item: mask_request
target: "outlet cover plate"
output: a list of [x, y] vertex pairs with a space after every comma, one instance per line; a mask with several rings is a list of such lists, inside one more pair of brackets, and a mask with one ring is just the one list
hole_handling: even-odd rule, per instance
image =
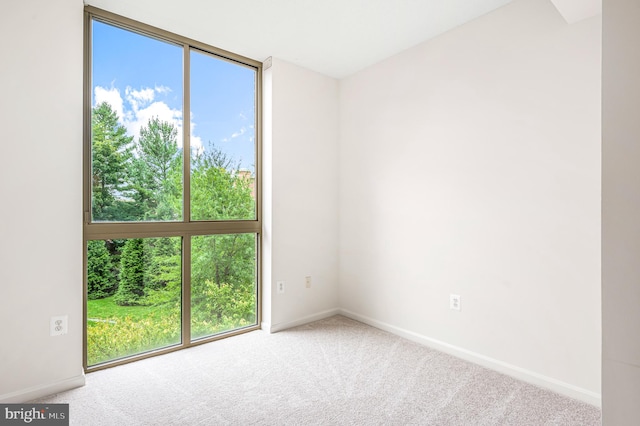
[[68, 333], [68, 315], [58, 316], [51, 317], [50, 322], [50, 336], [56, 336], [63, 335]]
[[452, 294], [450, 294], [450, 309], [460, 311], [461, 309], [461, 299], [460, 295]]

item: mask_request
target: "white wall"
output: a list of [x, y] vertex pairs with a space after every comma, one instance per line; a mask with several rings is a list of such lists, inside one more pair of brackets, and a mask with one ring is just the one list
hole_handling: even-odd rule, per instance
[[[3, 62], [0, 105], [4, 124], [3, 163], [0, 169], [0, 195], [4, 203], [0, 213], [1, 244], [0, 293], [0, 322], [13, 325], [0, 331], [0, 402], [23, 401], [83, 384], [82, 361], [82, 204], [82, 45], [83, 5], [81, 0], [41, 1], [34, 3], [12, 1], [0, 22], [0, 34], [4, 40], [0, 52], [8, 61]], [[286, 292], [273, 298], [268, 287], [264, 293], [264, 320], [268, 328], [274, 330], [337, 313], [337, 198], [338, 84], [335, 80], [275, 59], [273, 68], [265, 72], [265, 104], [265, 175], [265, 205], [264, 284], [270, 287], [277, 279], [286, 281]], [[69, 335], [49, 338], [49, 317], [69, 314]], [[312, 288], [305, 288], [304, 278], [312, 276]], [[272, 83], [277, 96], [271, 97]]]
[[[265, 113], [264, 146], [265, 177], [264, 182], [265, 206], [263, 283], [265, 288], [263, 296], [263, 321], [267, 329], [277, 330], [333, 314], [337, 312], [338, 282], [338, 177], [337, 173], [338, 151], [338, 84], [336, 80], [274, 58], [272, 67], [264, 72]], [[275, 291], [276, 281], [285, 281], [285, 293], [281, 294]], [[312, 276], [311, 289], [305, 286], [305, 276]]]
[[603, 129], [602, 198], [602, 288], [603, 344], [603, 425], [637, 425], [640, 418], [640, 186], [640, 52], [637, 45], [640, 38], [640, 8], [638, 3], [625, 0], [603, 0], [603, 106], [602, 125]]
[[[567, 26], [547, 1], [525, 0], [513, 4], [340, 82], [276, 59], [265, 73], [265, 199], [264, 270], [264, 319], [268, 329], [276, 330], [334, 313], [339, 305], [355, 316], [440, 341], [575, 387], [579, 395], [599, 394], [600, 349], [599, 150], [599, 18]], [[0, 331], [0, 402], [19, 401], [83, 383], [81, 364], [81, 255], [82, 1], [74, 0], [23, 2], [12, 0], [0, 18], [0, 35], [5, 42], [0, 48], [3, 58], [0, 106], [4, 123], [3, 162], [0, 172], [0, 236], [0, 321], [13, 325]], [[53, 338], [48, 336], [49, 316], [69, 314], [70, 334]], [[448, 311], [448, 294], [462, 294], [462, 312]], [[284, 295], [274, 292], [278, 279], [287, 282]], [[304, 276], [313, 276], [312, 289], [304, 288]]]
[[[600, 392], [600, 30], [599, 16], [568, 26], [549, 1], [520, 0], [341, 81], [340, 92], [340, 306], [351, 316], [434, 345], [517, 376], [597, 404]], [[458, 312], [449, 309], [449, 293], [462, 295], [462, 310]]]
[[[0, 169], [0, 241], [0, 322], [4, 325], [0, 330], [0, 402], [20, 401], [85, 383], [82, 368], [82, 213], [81, 197], [82, 175], [82, 0], [49, 1], [43, 0], [29, 1], [11, 0], [3, 3], [0, 18], [0, 55], [2, 59], [0, 86], [0, 108], [2, 120], [2, 165]], [[49, 319], [58, 315], [69, 315], [69, 334], [49, 338]]]

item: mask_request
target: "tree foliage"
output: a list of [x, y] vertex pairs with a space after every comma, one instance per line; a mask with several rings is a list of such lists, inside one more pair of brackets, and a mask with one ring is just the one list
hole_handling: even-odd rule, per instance
[[255, 203], [251, 191], [249, 180], [241, 174], [231, 171], [231, 161], [222, 153], [214, 149], [210, 152], [203, 153], [192, 161], [191, 191], [191, 214], [193, 220], [227, 220], [250, 219], [255, 218]]
[[147, 261], [144, 249], [144, 243], [142, 239], [129, 239], [125, 243], [121, 258], [121, 266], [118, 289], [115, 295], [115, 300], [118, 305], [128, 306], [138, 305], [144, 295], [145, 282], [144, 278]]
[[[137, 138], [127, 136], [125, 128], [119, 124], [117, 114], [104, 102], [93, 109], [92, 120], [92, 211], [94, 220], [117, 221], [162, 221], [182, 219], [183, 188], [183, 151], [178, 145], [177, 130], [172, 124], [153, 117], [141, 129]], [[182, 293], [182, 243], [179, 237], [88, 242], [88, 283], [89, 299], [100, 299], [115, 294], [114, 301], [121, 306], [146, 305], [179, 312]], [[256, 321], [255, 272], [256, 241], [254, 234], [229, 234], [191, 237], [191, 251], [192, 329], [200, 335], [211, 334], [232, 326], [243, 326]], [[237, 171], [238, 167], [223, 153], [211, 146], [206, 151], [191, 158], [191, 220], [220, 220], [251, 219], [255, 218], [255, 202], [250, 179]]]
[[149, 120], [148, 124], [140, 129], [139, 144], [141, 158], [147, 165], [151, 173], [151, 179], [156, 189], [162, 191], [166, 190], [165, 186], [168, 181], [170, 172], [175, 165], [180, 165], [181, 155], [177, 143], [177, 130], [171, 123], [159, 120], [156, 116]]
[[92, 214], [94, 220], [114, 220], [119, 216], [118, 209], [120, 205], [119, 196], [127, 191], [127, 166], [132, 159], [131, 148], [133, 137], [127, 136], [125, 127], [119, 124], [117, 114], [113, 111], [108, 103], [104, 102], [92, 109]]
[[89, 241], [87, 248], [87, 275], [88, 299], [97, 299], [107, 297], [113, 294], [117, 288], [111, 258], [104, 241]]
[[177, 137], [177, 129], [170, 123], [153, 117], [141, 128], [136, 147], [137, 156], [131, 169], [131, 181], [134, 192], [133, 199], [144, 209], [138, 220], [176, 220], [181, 218], [182, 176], [182, 150], [178, 148]]

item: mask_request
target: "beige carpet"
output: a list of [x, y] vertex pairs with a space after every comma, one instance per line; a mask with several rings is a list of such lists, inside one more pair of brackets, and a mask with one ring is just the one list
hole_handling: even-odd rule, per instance
[[36, 401], [54, 403], [70, 403], [70, 418], [73, 425], [360, 425], [601, 425], [600, 409], [538, 388], [341, 316], [331, 318], [271, 335], [258, 331], [127, 365], [87, 374], [87, 386]]

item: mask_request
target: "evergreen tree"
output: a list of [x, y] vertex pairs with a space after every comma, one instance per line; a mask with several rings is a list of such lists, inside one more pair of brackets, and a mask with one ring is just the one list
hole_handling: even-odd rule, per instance
[[168, 180], [170, 171], [180, 157], [180, 151], [177, 145], [177, 130], [171, 122], [162, 121], [155, 116], [148, 121], [147, 126], [141, 127], [138, 142], [140, 150], [140, 157], [144, 159], [150, 170], [156, 188], [163, 190]]
[[145, 293], [149, 290], [161, 290], [167, 287], [172, 282], [181, 283], [181, 251], [180, 238], [153, 238], [145, 241], [147, 244], [147, 249], [150, 253], [148, 257], [147, 267], [145, 269]]
[[182, 178], [182, 151], [178, 148], [177, 139], [177, 130], [173, 124], [154, 117], [141, 129], [136, 148], [137, 157], [134, 162], [132, 184], [135, 189], [134, 200], [140, 205], [144, 206], [144, 214], [142, 220], [175, 220], [181, 218]]
[[131, 159], [131, 143], [134, 139], [126, 134], [126, 129], [118, 123], [118, 116], [108, 103], [104, 102], [93, 108], [92, 113], [92, 210], [93, 220], [127, 220], [119, 210], [122, 203], [121, 196], [127, 189], [127, 165]]
[[88, 299], [100, 299], [112, 295], [115, 291], [117, 287], [110, 255], [105, 245], [104, 241], [99, 240], [95, 241], [88, 241], [87, 254], [87, 295]]
[[143, 239], [128, 239], [125, 244], [122, 253], [121, 258], [120, 279], [118, 288], [114, 300], [119, 305], [124, 306], [139, 305], [144, 294], [144, 275], [146, 259], [145, 256], [145, 245]]

